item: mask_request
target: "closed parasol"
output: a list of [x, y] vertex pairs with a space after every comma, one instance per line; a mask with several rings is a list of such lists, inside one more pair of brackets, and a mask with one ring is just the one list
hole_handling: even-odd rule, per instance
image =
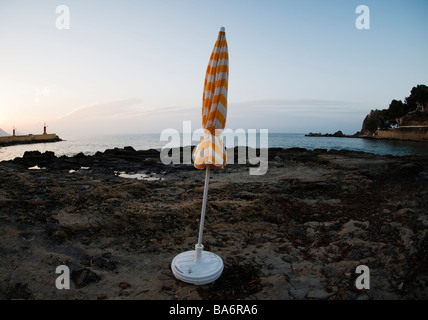
[[204, 85], [202, 113], [202, 123], [204, 130], [204, 134], [194, 152], [194, 166], [198, 169], [205, 169], [206, 171], [198, 242], [195, 246], [195, 250], [187, 251], [176, 256], [173, 260], [171, 265], [172, 271], [176, 278], [185, 282], [192, 283], [198, 285], [206, 284], [214, 281], [219, 278], [223, 270], [223, 260], [217, 255], [207, 251], [203, 251], [202, 240], [208, 192], [210, 172], [211, 169], [222, 168], [226, 165], [226, 154], [221, 137], [221, 133], [225, 126], [227, 111], [227, 101], [229, 66], [228, 50], [224, 26], [220, 31], [208, 64]]

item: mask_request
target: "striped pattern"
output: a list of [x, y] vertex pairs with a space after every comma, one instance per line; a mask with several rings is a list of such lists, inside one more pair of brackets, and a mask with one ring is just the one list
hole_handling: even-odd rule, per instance
[[226, 164], [226, 153], [220, 135], [225, 126], [227, 113], [227, 102], [228, 80], [229, 71], [228, 66], [229, 62], [228, 55], [228, 50], [224, 28], [221, 28], [208, 65], [204, 85], [202, 115], [202, 125], [205, 130], [204, 134], [194, 152], [194, 166], [199, 169], [209, 168], [223, 168]]

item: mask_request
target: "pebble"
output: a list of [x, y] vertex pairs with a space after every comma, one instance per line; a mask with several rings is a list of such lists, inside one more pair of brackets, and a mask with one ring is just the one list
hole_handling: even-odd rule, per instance
[[131, 294], [126, 290], [120, 290], [119, 295], [120, 296], [128, 296]]
[[131, 287], [131, 286], [130, 284], [125, 282], [121, 282], [119, 285], [120, 288], [123, 289], [127, 289]]

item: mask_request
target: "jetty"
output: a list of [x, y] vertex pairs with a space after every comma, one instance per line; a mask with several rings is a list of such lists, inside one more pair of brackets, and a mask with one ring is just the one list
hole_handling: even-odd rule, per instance
[[9, 136], [0, 137], [0, 147], [5, 146], [9, 146], [19, 144], [27, 144], [42, 143], [55, 142], [62, 141], [57, 134], [53, 133], [46, 133], [46, 123], [44, 126], [43, 134], [16, 135], [15, 132], [15, 127], [13, 130], [13, 135]]

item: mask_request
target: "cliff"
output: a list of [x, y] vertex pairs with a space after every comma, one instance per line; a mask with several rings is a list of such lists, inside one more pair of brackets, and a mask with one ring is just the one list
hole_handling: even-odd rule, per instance
[[410, 96], [405, 98], [404, 103], [400, 100], [392, 100], [388, 109], [378, 110], [372, 110], [364, 119], [361, 132], [359, 137], [366, 137], [388, 139], [410, 140], [423, 141], [428, 140], [428, 87], [424, 85], [418, 85], [411, 90]]

